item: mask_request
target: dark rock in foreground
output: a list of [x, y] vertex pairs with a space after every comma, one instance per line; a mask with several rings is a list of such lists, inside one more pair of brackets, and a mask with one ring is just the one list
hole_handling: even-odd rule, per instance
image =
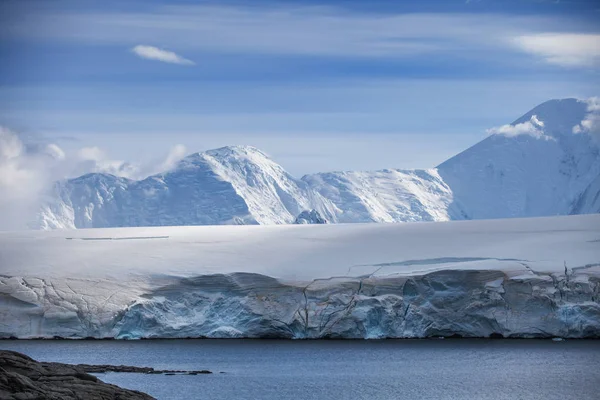
[[87, 373], [100, 373], [111, 372], [134, 373], [157, 374], [169, 374], [189, 375], [208, 374], [212, 374], [212, 372], [208, 370], [194, 370], [190, 371], [186, 370], [157, 370], [151, 367], [124, 366], [124, 365], [117, 366], [113, 365], [100, 365], [78, 364], [74, 367], [80, 368]]
[[155, 399], [144, 393], [132, 390], [124, 389], [117, 386], [105, 383], [94, 376], [87, 373], [85, 369], [80, 366], [49, 362], [38, 362], [25, 355], [12, 351], [0, 350], [0, 399], [28, 400], [41, 399], [59, 400], [82, 399], [101, 400], [108, 399], [135, 400]]

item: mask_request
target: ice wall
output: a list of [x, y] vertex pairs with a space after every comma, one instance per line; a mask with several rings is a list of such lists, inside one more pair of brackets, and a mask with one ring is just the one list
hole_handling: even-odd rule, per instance
[[0, 325], [0, 336], [26, 338], [40, 337], [97, 338], [119, 338], [123, 339], [208, 337], [213, 338], [245, 337], [254, 338], [368, 338], [417, 338], [458, 335], [468, 337], [553, 337], [584, 338], [600, 337], [600, 278], [587, 272], [598, 267], [591, 266], [579, 271], [570, 271], [568, 275], [538, 274], [525, 270], [522, 275], [509, 277], [500, 271], [470, 270], [445, 270], [418, 276], [380, 278], [376, 277], [322, 279], [299, 285], [286, 284], [263, 275], [242, 273], [227, 275], [213, 275], [176, 279], [170, 283], [136, 295], [126, 294], [126, 288], [118, 288], [122, 293], [106, 300], [100, 296], [93, 298], [73, 288], [66, 282], [62, 285], [45, 281], [27, 281], [16, 278], [0, 278], [2, 318]]

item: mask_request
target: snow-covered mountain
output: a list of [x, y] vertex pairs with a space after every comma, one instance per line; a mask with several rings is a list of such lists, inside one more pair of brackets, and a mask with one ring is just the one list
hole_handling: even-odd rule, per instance
[[572, 99], [546, 101], [512, 123], [510, 127], [503, 129], [438, 166], [439, 174], [451, 189], [455, 200], [471, 219], [541, 216], [590, 213], [600, 212], [598, 197], [600, 190], [600, 148], [591, 133], [574, 131], [592, 112], [589, 103]]
[[464, 219], [464, 215], [459, 206], [454, 204], [452, 190], [442, 179], [435, 169], [427, 170], [386, 170], [370, 172], [338, 172], [322, 173], [304, 176], [302, 180], [306, 182], [320, 194], [334, 203], [338, 211], [336, 217], [337, 222], [349, 223], [354, 222], [402, 222], [425, 221], [445, 221], [453, 219]]
[[247, 224], [278, 224], [291, 223], [299, 213], [307, 209], [315, 209], [326, 218], [334, 213], [332, 203], [310, 189], [306, 183], [293, 177], [259, 150], [248, 146], [232, 146], [190, 155], [178, 163], [172, 170], [137, 181], [96, 173], [57, 183], [52, 197], [43, 207], [39, 215], [38, 226], [44, 229], [137, 226]]
[[595, 213], [600, 212], [600, 148], [597, 136], [600, 107], [594, 100], [563, 99], [543, 103], [509, 125], [494, 129], [487, 138], [435, 168], [427, 170], [386, 170], [370, 172], [332, 172], [309, 175], [297, 180], [261, 151], [250, 146], [232, 146], [190, 155], [169, 171], [138, 181], [97, 173], [57, 183], [33, 225], [41, 229], [138, 226], [235, 224], [291, 224], [302, 211], [314, 209], [329, 222], [381, 222], [436, 221]]

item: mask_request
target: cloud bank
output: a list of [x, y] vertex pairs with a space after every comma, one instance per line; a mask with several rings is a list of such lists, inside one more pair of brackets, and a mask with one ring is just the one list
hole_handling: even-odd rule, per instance
[[34, 214], [39, 205], [40, 195], [46, 186], [58, 172], [65, 156], [63, 150], [54, 144], [41, 144], [29, 147], [24, 143], [16, 133], [0, 126], [0, 229], [26, 229], [27, 223]]
[[526, 35], [515, 38], [514, 41], [517, 47], [524, 51], [540, 57], [549, 63], [567, 67], [591, 67], [600, 65], [600, 34], [583, 34], [561, 33], [546, 33], [542, 34]]
[[194, 62], [179, 55], [173, 52], [161, 49], [153, 46], [143, 45], [138, 45], [133, 47], [131, 51], [138, 56], [145, 59], [154, 60], [170, 63], [184, 65], [195, 65]]
[[107, 173], [133, 179], [140, 179], [173, 168], [178, 161], [185, 156], [185, 146], [177, 145], [170, 150], [165, 158], [142, 164], [136, 164], [112, 159], [99, 147], [84, 147], [71, 154], [67, 153], [55, 143], [29, 142], [10, 129], [0, 126], [0, 230], [16, 230], [27, 229], [29, 223], [34, 221], [44, 196], [50, 190], [55, 181], [74, 177], [91, 172]]

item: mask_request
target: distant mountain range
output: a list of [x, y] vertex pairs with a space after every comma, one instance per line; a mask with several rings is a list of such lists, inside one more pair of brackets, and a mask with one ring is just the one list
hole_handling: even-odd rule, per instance
[[433, 221], [543, 216], [600, 212], [600, 146], [591, 135], [576, 129], [590, 113], [588, 102], [564, 98], [543, 103], [496, 133], [432, 169], [422, 170], [389, 169], [371, 172], [326, 172], [295, 178], [258, 149], [248, 146], [232, 146], [189, 155], [168, 171], [137, 181], [102, 173], [92, 173], [73, 179], [57, 182], [32, 227], [45, 229], [175, 225], [250, 224], [292, 224], [303, 211], [312, 210], [331, 223]]

